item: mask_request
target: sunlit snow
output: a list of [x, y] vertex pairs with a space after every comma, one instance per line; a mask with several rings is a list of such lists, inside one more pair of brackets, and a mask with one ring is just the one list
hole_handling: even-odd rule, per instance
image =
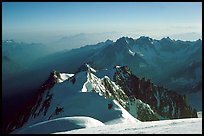
[[181, 119], [169, 120], [157, 121], [147, 122], [127, 123], [120, 123], [112, 125], [108, 125], [97, 127], [81, 129], [78, 129], [70, 131], [55, 133], [58, 134], [202, 134], [202, 118], [190, 118], [188, 119]]

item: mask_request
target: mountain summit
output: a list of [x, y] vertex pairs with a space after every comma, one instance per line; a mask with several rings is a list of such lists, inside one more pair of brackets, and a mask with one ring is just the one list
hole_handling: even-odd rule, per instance
[[[140, 79], [132, 73], [128, 67], [124, 66], [116, 66], [111, 69], [94, 70], [89, 64], [85, 64], [86, 68], [74, 74], [69, 74], [53, 71], [46, 82], [39, 88], [38, 92], [31, 102], [24, 111], [20, 113], [18, 118], [13, 122], [10, 123], [8, 127], [9, 132], [16, 133], [49, 133], [72, 130], [71, 129], [89, 127], [82, 122], [94, 122], [98, 125], [106, 125], [114, 123], [127, 122], [133, 122], [146, 121], [175, 118], [197, 117], [196, 110], [193, 109], [185, 103], [185, 99], [181, 96], [175, 93], [168, 92], [168, 90], [164, 88], [156, 86], [148, 80]], [[66, 127], [56, 128], [52, 130], [48, 129], [49, 124], [53, 126], [59, 121], [73, 127]], [[81, 125], [76, 123], [81, 121]], [[43, 127], [46, 129], [36, 129]]]

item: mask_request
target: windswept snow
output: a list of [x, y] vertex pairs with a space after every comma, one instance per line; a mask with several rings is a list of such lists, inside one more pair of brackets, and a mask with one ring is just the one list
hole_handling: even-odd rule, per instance
[[90, 117], [76, 116], [72, 117], [67, 117], [59, 118], [42, 122], [35, 124], [25, 128], [18, 131], [17, 134], [44, 134], [49, 133], [62, 132], [76, 129], [85, 128], [95, 127], [100, 126], [104, 126], [104, 125], [101, 121], [94, 119]]
[[188, 119], [183, 119], [167, 120], [157, 121], [147, 122], [127, 123], [121, 123], [112, 125], [108, 125], [97, 127], [82, 129], [78, 129], [70, 131], [55, 133], [58, 134], [202, 134], [202, 118], [190, 118]]

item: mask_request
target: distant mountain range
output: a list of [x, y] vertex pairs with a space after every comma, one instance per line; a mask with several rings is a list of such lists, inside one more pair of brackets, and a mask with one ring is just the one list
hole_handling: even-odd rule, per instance
[[[121, 37], [115, 42], [108, 40], [104, 42], [94, 45], [84, 46], [80, 48], [71, 50], [71, 51], [54, 54], [36, 62], [33, 67], [45, 69], [49, 71], [55, 69], [62, 71], [76, 72], [76, 69], [82, 65], [80, 64], [88, 63], [92, 66], [98, 69], [103, 68], [111, 68], [116, 65], [120, 65], [122, 66], [127, 65], [134, 73], [140, 77], [145, 77], [151, 79], [155, 83], [166, 87], [182, 94], [188, 93], [186, 97], [191, 97], [190, 94], [193, 93], [200, 94], [202, 91], [202, 84], [201, 86], [202, 78], [202, 61], [201, 57], [202, 53], [202, 42], [200, 39], [196, 41], [189, 41], [173, 40], [168, 37], [160, 40], [153, 39], [149, 37], [141, 36], [140, 38], [136, 39], [125, 37]], [[192, 105], [197, 107], [197, 109], [201, 109], [201, 100], [200, 100], [195, 103], [192, 103]], [[50, 69], [47, 68], [49, 65]]]
[[40, 43], [31, 43], [17, 42], [13, 40], [3, 40], [2, 43], [2, 54], [3, 72], [3, 80], [5, 80], [13, 77], [19, 73], [23, 71], [27, 68], [28, 68], [30, 64], [32, 64], [33, 61], [37, 59], [47, 55], [52, 52], [51, 51], [47, 46]]

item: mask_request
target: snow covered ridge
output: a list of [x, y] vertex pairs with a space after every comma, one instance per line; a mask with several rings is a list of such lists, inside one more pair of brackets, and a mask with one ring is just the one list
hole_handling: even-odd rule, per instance
[[[119, 122], [139, 122], [131, 115], [116, 101], [112, 97], [106, 98], [102, 94], [103, 89], [106, 87], [99, 82], [103, 82], [98, 78], [89, 70], [87, 71], [83, 71], [71, 76], [65, 80], [58, 80], [58, 77], [62, 79], [61, 75], [66, 75], [60, 73], [56, 71], [52, 72], [49, 78], [41, 87], [36, 95], [32, 101], [28, 106], [25, 111], [19, 114], [17, 118], [13, 122], [12, 121], [8, 127], [12, 133], [24, 132], [24, 129], [27, 133], [28, 128], [33, 128], [32, 126], [41, 122], [51, 120], [62, 117], [67, 117], [80, 116], [91, 117], [100, 121], [104, 123]], [[86, 91], [82, 91], [84, 86], [85, 86]]]
[[[86, 65], [87, 70], [72, 74], [61, 73], [56, 71], [53, 71], [47, 81], [42, 85], [34, 98], [25, 110], [17, 116], [16, 120], [10, 123], [8, 127], [8, 132], [17, 133], [37, 133], [38, 128], [42, 133], [51, 133], [88, 127], [86, 122], [90, 120], [85, 118], [89, 117], [103, 124], [108, 125], [118, 123], [136, 123], [142, 121], [149, 121], [162, 119], [160, 118], [171, 118], [175, 115], [179, 118], [183, 117], [176, 115], [178, 106], [174, 106], [181, 103], [175, 103], [174, 99], [170, 99], [171, 103], [167, 103], [167, 109], [161, 112], [173, 114], [169, 116], [163, 116], [158, 109], [164, 108], [160, 105], [166, 105], [162, 103], [162, 99], [160, 99], [160, 92], [155, 93], [147, 97], [154, 99], [154, 104], [156, 100], [157, 107], [142, 97], [141, 98], [134, 94], [133, 90], [137, 89], [137, 83], [141, 80], [135, 81], [136, 78], [127, 67], [116, 66], [115, 68], [108, 70], [95, 70], [90, 65]], [[144, 90], [152, 90], [147, 88], [146, 87], [147, 83], [138, 84]], [[55, 125], [61, 122], [71, 127], [60, 127]], [[54, 132], [49, 129], [49, 125], [55, 127]], [[184, 111], [189, 112], [189, 117], [194, 116], [187, 110]], [[141, 92], [141, 89], [137, 90]], [[130, 94], [132, 90], [133, 94]], [[79, 117], [85, 117], [84, 119]], [[45, 129], [39, 129], [44, 127]], [[185, 105], [180, 105], [185, 107]]]

